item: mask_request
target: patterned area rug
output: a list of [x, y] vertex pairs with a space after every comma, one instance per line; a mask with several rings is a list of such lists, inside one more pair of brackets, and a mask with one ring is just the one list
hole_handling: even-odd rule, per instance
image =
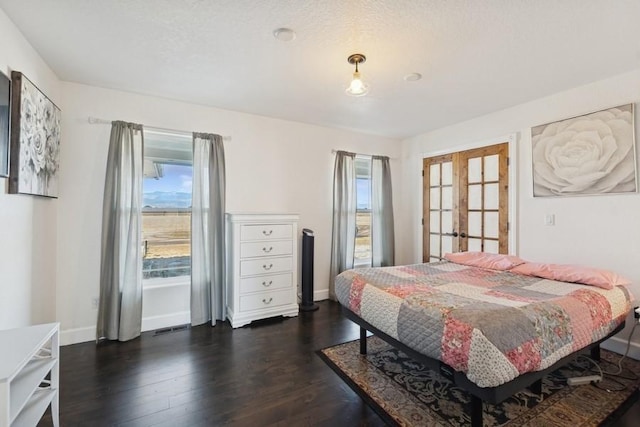
[[[470, 396], [439, 374], [428, 369], [376, 337], [368, 337], [368, 354], [365, 358], [359, 354], [359, 344], [358, 340], [325, 349], [318, 352], [322, 359], [333, 369], [390, 425], [411, 426], [470, 426]], [[565, 383], [568, 377], [595, 374], [588, 371], [590, 362], [581, 358], [566, 367], [562, 368], [547, 376], [543, 381], [543, 398], [525, 389], [498, 405], [484, 404], [483, 420], [485, 426], [586, 426], [611, 425], [638, 399], [640, 380], [630, 378], [634, 373], [636, 377], [640, 374], [640, 362], [629, 358], [623, 361], [623, 377], [605, 377], [599, 388], [592, 385], [570, 387]], [[602, 368], [606, 371], [617, 371], [618, 355], [602, 349]]]

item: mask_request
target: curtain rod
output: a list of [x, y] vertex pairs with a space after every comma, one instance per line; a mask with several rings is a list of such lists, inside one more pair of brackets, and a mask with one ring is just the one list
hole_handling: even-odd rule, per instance
[[[371, 156], [369, 157], [375, 156], [371, 154], [361, 153], [354, 153], [357, 155], [366, 156]], [[333, 154], [337, 153], [339, 151], [347, 151], [345, 150], [332, 149], [331, 152]], [[388, 156], [390, 160], [394, 160], [397, 158]]]
[[[161, 134], [181, 136], [187, 136], [191, 137], [192, 132], [185, 131], [173, 129], [150, 126], [143, 125], [144, 130], [152, 132], [157, 134]], [[93, 124], [110, 124], [113, 122], [108, 120], [89, 116], [88, 119], [88, 123]], [[231, 141], [233, 137], [229, 136], [223, 136], [223, 141]]]

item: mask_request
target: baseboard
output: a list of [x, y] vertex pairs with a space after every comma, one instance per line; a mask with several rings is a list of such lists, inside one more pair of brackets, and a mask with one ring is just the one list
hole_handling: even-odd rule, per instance
[[96, 340], [96, 326], [91, 326], [89, 327], [77, 328], [71, 329], [61, 330], [60, 335], [60, 345], [62, 346], [92, 341]]
[[[142, 319], [142, 332], [190, 323], [190, 312], [185, 312], [179, 312], [166, 315], [149, 317]], [[60, 333], [60, 345], [63, 346], [92, 341], [96, 340], [96, 326], [78, 328], [63, 330]], [[613, 337], [601, 344], [601, 347], [619, 354], [624, 354], [627, 346], [627, 340], [617, 337]], [[629, 350], [628, 357], [638, 360], [640, 360], [640, 344], [632, 341]], [[328, 290], [314, 291], [314, 301], [318, 301], [325, 300], [329, 298]]]
[[[178, 325], [182, 325], [190, 323], [190, 311], [171, 313], [166, 315], [146, 317], [142, 319], [142, 332], [165, 328]], [[60, 345], [63, 346], [86, 342], [95, 341], [96, 337], [96, 326], [78, 328], [63, 330], [60, 333]]]
[[329, 299], [329, 290], [327, 289], [323, 290], [315, 290], [314, 293], [314, 301], [320, 301]]
[[190, 311], [186, 311], [182, 312], [171, 313], [166, 315], [147, 317], [142, 319], [142, 332], [148, 331], [170, 327], [180, 325], [189, 324], [191, 323], [190, 316]]
[[[626, 339], [616, 337], [612, 337], [601, 344], [602, 348], [609, 350], [622, 355], [626, 353], [627, 345], [628, 340]], [[640, 344], [632, 341], [630, 345], [628, 355], [626, 356], [636, 360], [640, 360]]]

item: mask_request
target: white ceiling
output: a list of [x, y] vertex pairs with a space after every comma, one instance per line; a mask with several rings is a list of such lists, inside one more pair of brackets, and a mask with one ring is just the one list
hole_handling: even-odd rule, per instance
[[[411, 136], [640, 67], [640, 0], [391, 0], [383, 1], [347, 0], [101, 0], [0, 0], [0, 5], [61, 80], [140, 93], [279, 118], [394, 137]], [[360, 72], [372, 88], [368, 96], [353, 99], [344, 93], [353, 69], [346, 56], [358, 52], [368, 57]], [[278, 27], [291, 27], [298, 35], [293, 42], [280, 42], [271, 33]], [[425, 76], [419, 82], [404, 82], [403, 76], [416, 71]]]

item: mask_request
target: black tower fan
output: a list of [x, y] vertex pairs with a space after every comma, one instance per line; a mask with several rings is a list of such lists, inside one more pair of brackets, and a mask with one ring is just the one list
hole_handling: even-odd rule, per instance
[[304, 228], [302, 232], [303, 235], [302, 240], [302, 294], [301, 298], [300, 311], [314, 311], [320, 308], [318, 305], [314, 303], [314, 285], [313, 281], [314, 271], [314, 235], [312, 230]]

